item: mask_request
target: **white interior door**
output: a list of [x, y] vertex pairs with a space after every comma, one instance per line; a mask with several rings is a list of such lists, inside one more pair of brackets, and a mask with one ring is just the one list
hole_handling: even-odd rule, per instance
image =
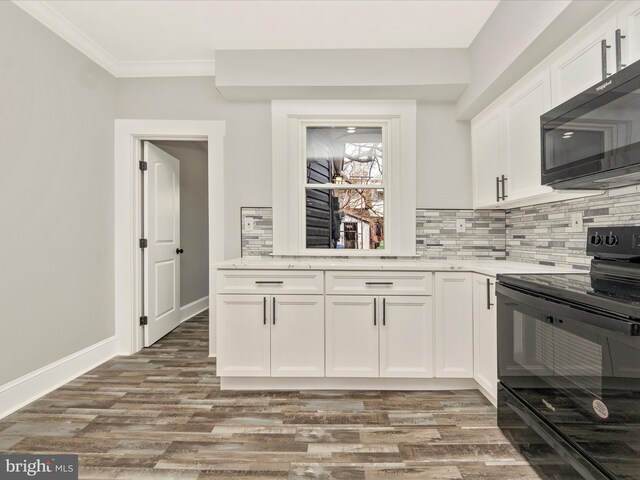
[[148, 164], [145, 193], [145, 234], [148, 241], [145, 263], [145, 311], [149, 321], [144, 330], [145, 347], [151, 345], [179, 325], [180, 321], [180, 256], [178, 252], [180, 245], [180, 165], [178, 160], [149, 142], [144, 142], [144, 157]]

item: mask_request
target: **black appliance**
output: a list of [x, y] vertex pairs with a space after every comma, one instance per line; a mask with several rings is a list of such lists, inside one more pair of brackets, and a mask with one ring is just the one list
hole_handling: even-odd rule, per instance
[[640, 227], [618, 227], [614, 228], [589, 228], [586, 252], [593, 257], [591, 272], [562, 274], [499, 275], [497, 288], [498, 306], [498, 425], [544, 479], [613, 479], [640, 480]]
[[634, 63], [573, 98], [556, 107], [541, 116], [541, 166], [542, 184], [549, 185], [557, 189], [604, 189], [640, 183], [640, 61]]

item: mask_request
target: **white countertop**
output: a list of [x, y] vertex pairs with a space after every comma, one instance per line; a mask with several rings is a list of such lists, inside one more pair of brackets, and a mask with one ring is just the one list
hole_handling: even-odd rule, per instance
[[358, 270], [381, 271], [452, 271], [473, 272], [492, 276], [509, 273], [585, 273], [565, 267], [557, 267], [509, 261], [472, 259], [466, 260], [447, 260], [397, 259], [363, 258], [294, 258], [264, 257], [246, 257], [226, 261], [216, 265], [217, 269], [226, 270], [244, 269], [253, 270], [265, 269], [274, 270]]

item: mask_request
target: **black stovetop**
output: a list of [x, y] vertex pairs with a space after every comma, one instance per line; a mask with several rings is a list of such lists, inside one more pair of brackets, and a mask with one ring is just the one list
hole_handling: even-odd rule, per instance
[[[569, 273], [565, 274], [508, 274], [498, 275], [498, 281], [507, 286], [512, 286], [526, 291], [533, 294], [549, 297], [565, 302], [580, 304], [587, 307], [633, 318], [640, 319], [640, 291], [637, 292], [637, 296], [614, 283], [605, 288], [594, 288], [594, 281], [589, 273]], [[599, 287], [603, 287], [600, 282]]]

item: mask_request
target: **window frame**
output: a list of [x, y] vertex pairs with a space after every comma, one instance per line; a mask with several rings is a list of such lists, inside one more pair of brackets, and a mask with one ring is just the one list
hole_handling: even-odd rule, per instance
[[[412, 100], [392, 101], [272, 101], [273, 166], [272, 173], [274, 255], [293, 256], [351, 257], [364, 257], [415, 256], [416, 162], [416, 102]], [[384, 250], [306, 248], [306, 180], [307, 170], [306, 131], [308, 126], [362, 126], [383, 127], [383, 185], [372, 184], [362, 188], [384, 189], [384, 222], [385, 246]]]

